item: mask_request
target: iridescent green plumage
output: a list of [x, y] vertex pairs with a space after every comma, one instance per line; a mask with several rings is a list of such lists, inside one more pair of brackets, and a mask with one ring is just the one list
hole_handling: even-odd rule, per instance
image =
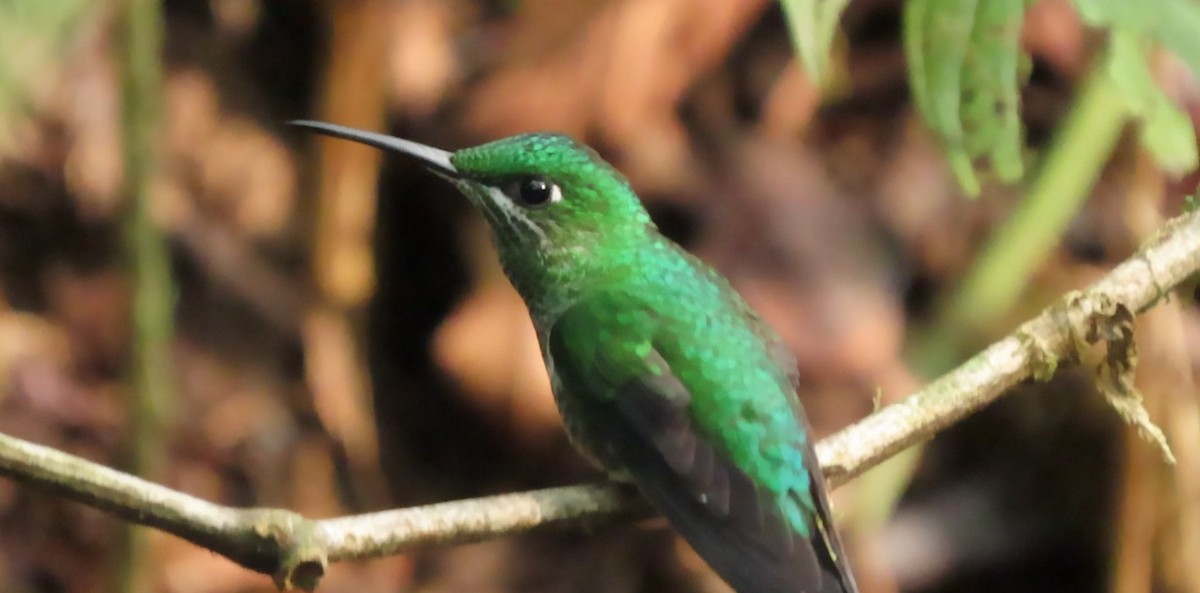
[[619, 479], [632, 480], [710, 564], [740, 593], [851, 593], [856, 591], [833, 528], [828, 501], [811, 447], [807, 422], [795, 394], [795, 362], [776, 336], [719, 274], [659, 234], [628, 182], [593, 152], [561, 135], [524, 135], [450, 153], [400, 140], [312, 122], [300, 122], [305, 128], [415, 155], [458, 186], [483, 213], [492, 228], [505, 272], [525, 300], [536, 328], [557, 401], [573, 441]]

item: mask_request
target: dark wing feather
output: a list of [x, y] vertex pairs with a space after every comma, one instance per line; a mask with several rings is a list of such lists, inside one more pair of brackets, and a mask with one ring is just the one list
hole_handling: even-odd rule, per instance
[[[595, 431], [587, 439], [607, 451], [601, 457], [620, 464], [654, 506], [662, 513], [693, 547], [738, 593], [846, 593], [836, 563], [830, 567], [821, 530], [815, 530], [810, 540], [795, 535], [770, 501], [760, 493], [751, 478], [697, 432], [689, 410], [690, 395], [659, 353], [653, 350], [645, 357], [643, 372], [605, 369], [604, 346], [585, 349], [566, 348], [563, 328], [555, 327], [549, 346], [556, 369], [567, 390], [593, 389], [607, 391], [606, 396], [574, 394], [575, 404]], [[606, 387], [596, 381], [610, 381]]]
[[[805, 463], [808, 469], [814, 488], [817, 515], [823, 526], [815, 537], [823, 537], [825, 545], [823, 550], [818, 547], [818, 560], [827, 572], [838, 575], [846, 592], [857, 592], [858, 588], [852, 574], [845, 565], [845, 554], [838, 534], [834, 526], [832, 508], [815, 452], [810, 445], [804, 452]], [[745, 306], [743, 313], [748, 321], [764, 339], [776, 364], [786, 372], [790, 384], [797, 397], [793, 404], [797, 421], [803, 428], [806, 434], [814, 434], [798, 399], [800, 388], [800, 374], [794, 354], [773, 329], [754, 311]]]

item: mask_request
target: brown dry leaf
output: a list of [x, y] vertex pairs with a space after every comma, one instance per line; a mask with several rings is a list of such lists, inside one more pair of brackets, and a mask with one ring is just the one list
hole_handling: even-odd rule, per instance
[[347, 454], [356, 465], [365, 468], [377, 467], [378, 461], [378, 440], [369, 396], [370, 392], [358, 342], [345, 316], [322, 306], [310, 312], [304, 324], [304, 341], [306, 345], [306, 372], [317, 413], [326, 429], [346, 447]]
[[289, 509], [310, 517], [336, 517], [346, 513], [346, 509], [341, 503], [337, 489], [337, 477], [327, 438], [310, 438], [299, 440], [295, 446], [291, 447], [291, 491], [289, 499], [283, 504]]
[[70, 337], [70, 344], [77, 364], [94, 364], [104, 368], [112, 368], [125, 358], [130, 329], [130, 313], [128, 305], [130, 297], [128, 278], [115, 269], [84, 272], [71, 269], [64, 265], [54, 265], [45, 274], [45, 291], [48, 296], [50, 315], [61, 323]]
[[[544, 2], [526, 2], [510, 27], [513, 47], [507, 48], [508, 62], [473, 89], [471, 102], [462, 117], [467, 126], [487, 137], [496, 137], [537, 129], [554, 130], [580, 137], [586, 129], [588, 114], [595, 86], [594, 82], [603, 67], [603, 56], [588, 49], [597, 45], [590, 41], [598, 36], [597, 25], [582, 18], [576, 23], [560, 24], [563, 17], [576, 14], [579, 7], [557, 3], [549, 10], [558, 18], [549, 18], [537, 12]], [[550, 47], [548, 42], [562, 43], [569, 35], [574, 41], [565, 47]], [[520, 48], [519, 40], [525, 40], [526, 45], [535, 40], [544, 47]]]
[[264, 8], [260, 0], [212, 0], [210, 3], [214, 19], [223, 32], [237, 36], [243, 36], [253, 33], [255, 26], [259, 24]]
[[440, 551], [426, 568], [427, 574], [423, 579], [424, 589], [438, 593], [505, 593], [510, 590], [505, 584], [512, 574], [520, 569], [513, 565], [527, 561], [517, 554], [516, 541], [501, 539], [450, 548]]
[[[257, 237], [277, 235], [292, 218], [295, 194], [292, 155], [277, 138], [241, 117], [224, 117], [220, 111], [217, 91], [210, 74], [197, 70], [185, 70], [167, 76], [164, 95], [162, 177], [154, 181], [163, 194], [155, 193], [155, 215], [166, 228], [180, 228], [190, 211], [190, 200], [225, 213], [240, 230]], [[70, 133], [63, 171], [69, 189], [79, 198], [87, 217], [106, 218], [114, 215], [120, 199], [122, 170], [115, 76], [106, 44], [95, 41], [92, 51], [82, 52], [69, 83], [64, 84], [52, 107], [62, 113]]]
[[773, 85], [764, 103], [762, 116], [757, 126], [758, 132], [765, 137], [780, 140], [802, 137], [820, 106], [822, 98], [821, 89], [808, 79], [801, 65], [793, 60], [785, 68]]
[[154, 197], [150, 205], [150, 215], [159, 228], [168, 233], [177, 233], [196, 216], [194, 197], [185, 186], [179, 176], [157, 175], [150, 182], [150, 192]]
[[514, 427], [514, 434], [536, 434], [555, 428], [559, 422], [535, 333], [520, 297], [504, 279], [478, 288], [438, 329], [434, 345], [435, 357], [439, 364], [474, 396], [476, 402], [489, 410], [489, 415], [507, 416]]
[[1186, 308], [1179, 312], [1179, 322], [1170, 326], [1180, 334], [1172, 337], [1179, 345], [1171, 357], [1172, 375], [1168, 375], [1164, 381], [1180, 377], [1164, 389], [1168, 410], [1165, 424], [1177, 451], [1180, 462], [1174, 469], [1177, 502], [1180, 508], [1178, 525], [1179, 539], [1172, 548], [1182, 551], [1176, 560], [1164, 567], [1164, 571], [1171, 572], [1172, 565], [1183, 576], [1177, 580], [1189, 583], [1193, 589], [1200, 589], [1200, 563], [1193, 561], [1200, 558], [1200, 402], [1197, 398], [1195, 369], [1199, 368], [1194, 359], [1200, 352], [1194, 345], [1200, 342], [1200, 317], [1194, 309]]
[[123, 176], [118, 92], [116, 86], [117, 73], [111, 56], [111, 42], [101, 34], [89, 37], [70, 65], [61, 88], [51, 109], [62, 117], [64, 127], [70, 131], [68, 147], [63, 172], [68, 188], [79, 200], [80, 208], [91, 216], [98, 218], [108, 218], [114, 215], [120, 205]]
[[622, 146], [671, 128], [676, 119], [674, 109], [685, 90], [704, 72], [713, 67], [766, 4], [758, 0], [639, 0], [581, 4], [568, 9], [558, 2], [525, 2], [508, 32], [513, 42], [504, 49], [506, 63], [472, 93], [473, 97], [465, 118], [471, 127], [487, 136], [500, 136], [533, 129], [553, 129], [580, 136], [596, 125], [604, 137]]
[[[312, 271], [319, 293], [302, 326], [307, 380], [317, 412], [327, 430], [344, 446], [352, 468], [351, 479], [355, 490], [369, 506], [379, 506], [386, 498], [379, 466], [379, 444], [366, 365], [352, 316], [365, 304], [375, 287], [374, 253], [371, 241], [375, 223], [376, 186], [382, 154], [377, 149], [329, 138], [318, 138], [319, 175], [316, 193], [316, 222], [312, 245]], [[317, 118], [364, 129], [378, 130], [384, 122], [384, 69], [390, 5], [382, 0], [322, 4], [333, 27]]]
[[[231, 384], [226, 396], [206, 411], [202, 420], [203, 433], [209, 446], [221, 452], [233, 451], [250, 443], [259, 442], [269, 443], [267, 448], [276, 449], [288, 444], [294, 436], [295, 429], [289, 412], [277, 394], [250, 389], [243, 385]], [[229, 376], [234, 382], [243, 383], [234, 376]]]
[[[1137, 328], [1137, 338], [1142, 355], [1136, 383], [1147, 399], [1146, 405], [1152, 416], [1163, 419], [1163, 427], [1178, 458], [1177, 465], [1167, 466], [1156, 461], [1157, 452], [1142, 441], [1129, 437], [1123, 487], [1127, 492], [1122, 504], [1129, 508], [1138, 502], [1129, 500], [1131, 492], [1147, 488], [1153, 500], [1143, 501], [1158, 512], [1148, 520], [1137, 516], [1120, 518], [1122, 530], [1136, 533], [1147, 526], [1154, 537], [1149, 546], [1143, 541], [1127, 541], [1122, 535], [1118, 542], [1128, 553], [1136, 555], [1146, 548], [1153, 552], [1151, 564], [1168, 590], [1191, 591], [1200, 586], [1200, 567], [1192, 561], [1200, 558], [1200, 407], [1188, 362], [1187, 318], [1196, 316], [1175, 301], [1151, 309], [1141, 316]], [[1118, 563], [1116, 582], [1124, 567], [1122, 558]]]
[[230, 223], [243, 233], [252, 237], [271, 237], [279, 235], [292, 219], [297, 194], [294, 173], [296, 167], [290, 150], [277, 138], [247, 119], [234, 116], [221, 119], [207, 142], [191, 150], [197, 151], [186, 156], [195, 159], [200, 183], [196, 197], [204, 206], [226, 215]]
[[1022, 31], [1022, 45], [1031, 53], [1052, 63], [1055, 69], [1072, 76], [1081, 74], [1087, 65], [1091, 47], [1085, 42], [1087, 30], [1070, 0], [1041, 0], [1029, 6]]
[[278, 592], [270, 577], [246, 569], [223, 557], [178, 538], [151, 530], [151, 546], [160, 553], [163, 560], [161, 574], [161, 589], [173, 593], [223, 593], [231, 591], [266, 593]]
[[296, 167], [291, 151], [260, 126], [241, 116], [221, 112], [218, 90], [210, 73], [194, 69], [186, 69], [169, 75], [165, 83], [164, 112], [164, 170], [156, 185], [154, 205], [156, 220], [162, 227], [178, 231], [192, 223], [193, 207], [212, 213], [242, 234], [254, 238], [278, 236], [293, 219], [297, 191], [294, 172]]
[[[292, 336], [301, 334], [302, 317], [312, 295], [301, 287], [300, 281], [262, 255], [251, 241], [208, 217], [201, 215], [189, 216], [190, 224], [178, 230], [175, 236], [188, 250], [197, 263], [212, 280], [253, 308], [281, 334]], [[161, 191], [173, 191], [179, 188], [174, 187]]]
[[[211, 74], [197, 69], [182, 69], [168, 74], [164, 83], [164, 108], [162, 124], [165, 148], [175, 154], [184, 155], [209, 142], [217, 130], [221, 116], [219, 94]], [[191, 154], [193, 158], [202, 158], [201, 154]]]
[[[316, 194], [316, 234], [313, 240], [313, 273], [322, 298], [336, 308], [349, 310], [363, 306], [375, 288], [374, 256], [371, 238], [375, 223], [376, 191], [382, 154], [378, 149], [326, 137], [316, 138], [320, 172]], [[325, 4], [332, 27], [331, 45], [317, 119], [368, 130], [381, 130], [385, 120], [384, 73], [389, 21], [389, 3], [378, 0], [365, 0], [357, 2], [338, 2]]]
[[890, 161], [883, 163], [879, 172], [878, 197], [873, 206], [882, 220], [886, 221], [904, 244], [903, 252], [914, 258], [912, 265], [935, 278], [956, 278], [973, 260], [974, 246], [987, 228], [989, 210], [1004, 205], [986, 195], [977, 200], [964, 200], [943, 158], [938, 145], [920, 118], [911, 115], [906, 117]]
[[[1103, 341], [1106, 347], [1106, 356], [1096, 370], [1097, 386], [1113, 408], [1124, 421], [1137, 429], [1141, 436], [1159, 447], [1165, 460], [1171, 464], [1175, 464], [1175, 458], [1163, 432], [1151, 419], [1142, 402], [1142, 395], [1134, 384], [1137, 350], [1133, 337], [1134, 327], [1134, 315], [1126, 306], [1100, 295], [1087, 313], [1088, 319], [1087, 331], [1084, 337], [1087, 342], [1093, 344]], [[1080, 298], [1077, 303], [1084, 302]]]
[[367, 591], [413, 591], [414, 565], [413, 557], [406, 555], [394, 555], [388, 557], [362, 562], [341, 562], [332, 564], [327, 570], [326, 576], [322, 578], [319, 590], [323, 593], [361, 593]]
[[390, 58], [389, 63], [392, 94], [400, 110], [417, 117], [427, 117], [433, 114], [445, 97], [449, 89], [456, 84], [461, 76], [460, 65], [456, 57], [452, 27], [455, 20], [451, 3], [429, 0], [412, 0], [393, 4], [392, 25], [388, 37]]
[[21, 366], [30, 361], [57, 366], [60, 372], [64, 372], [70, 358], [70, 350], [67, 337], [60, 327], [49, 322], [39, 316], [4, 310], [0, 315], [0, 404], [7, 396], [14, 380], [14, 372]]
[[767, 5], [756, 0], [643, 0], [636, 2], [622, 2], [614, 5], [615, 28], [611, 36], [603, 41], [608, 48], [605, 77], [600, 83], [601, 99], [598, 122], [606, 137], [621, 145], [632, 143], [649, 127], [656, 127], [653, 122], [673, 122], [675, 106], [698, 77], [727, 55], [731, 47]]
[[29, 314], [6, 312], [0, 315], [0, 407], [0, 431], [47, 445], [62, 448], [73, 454], [93, 459], [105, 459], [112, 453], [111, 448], [121, 436], [121, 428], [125, 416], [122, 385], [111, 381], [80, 381], [75, 373], [80, 367], [79, 345], [63, 326]]

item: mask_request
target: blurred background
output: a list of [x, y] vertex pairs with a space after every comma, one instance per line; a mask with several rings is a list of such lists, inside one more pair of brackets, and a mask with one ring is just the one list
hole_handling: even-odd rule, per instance
[[[482, 221], [448, 185], [408, 160], [286, 129], [284, 121], [305, 116], [380, 131], [451, 149], [525, 131], [556, 129], [587, 142], [627, 174], [664, 232], [723, 272], [794, 348], [804, 378], [803, 399], [816, 431], [823, 436], [911, 393], [1060, 296], [1095, 280], [1183, 207], [1198, 178], [1186, 169], [1167, 176], [1119, 111], [1067, 117], [1108, 96], [1087, 80], [1106, 35], [1085, 25], [1067, 0], [1029, 2], [1018, 41], [1029, 56], [1020, 96], [1026, 176], [1014, 184], [984, 174], [978, 199], [966, 199], [938, 141], [910, 100], [899, 0], [853, 0], [842, 14], [823, 94], [799, 66], [781, 6], [765, 0], [0, 0], [0, 431], [131, 471], [203, 498], [233, 505], [281, 506], [318, 518], [598, 479], [566, 443], [524, 307], [501, 273]], [[934, 439], [836, 491], [835, 507], [863, 593], [1200, 592], [1200, 407], [1193, 381], [1200, 364], [1200, 312], [1186, 293], [1138, 319], [1138, 385], [1180, 462], [1171, 468], [1113, 414], [1083, 368], [1028, 384]], [[728, 590], [660, 520], [581, 531], [550, 531], [331, 567], [321, 592], [698, 593]], [[7, 481], [0, 481], [0, 592], [165, 591], [183, 593], [273, 591], [270, 580], [173, 537], [144, 530], [135, 538], [114, 518]], [[1162, 90], [1194, 126], [1200, 113], [1197, 79], [1170, 55], [1157, 51], [1148, 62]], [[1080, 161], [1064, 156], [1060, 129], [1113, 130]], [[1052, 213], [1014, 216], [1038, 189], [1048, 186]], [[1061, 194], [1068, 174], [1081, 177], [1076, 199]]]

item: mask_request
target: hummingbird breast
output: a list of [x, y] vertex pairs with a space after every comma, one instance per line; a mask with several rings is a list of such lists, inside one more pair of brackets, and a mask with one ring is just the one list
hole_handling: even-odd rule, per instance
[[[689, 394], [688, 414], [696, 432], [734, 460], [769, 491], [787, 499], [794, 490], [807, 502], [810, 483], [803, 456], [807, 437], [789, 375], [794, 363], [774, 332], [766, 326], [719, 274], [666, 239], [659, 236], [589, 277], [560, 278], [560, 283], [525, 297], [536, 325], [554, 396], [570, 440], [614, 476], [627, 473], [613, 450], [611, 428], [598, 423], [588, 411], [589, 403], [608, 394], [594, 392], [602, 388], [563, 374], [550, 347], [550, 336], [560, 315], [574, 307], [595, 300], [598, 294], [607, 295], [614, 305], [600, 308], [592, 313], [596, 333], [611, 331], [641, 314], [652, 322], [630, 329], [659, 355]], [[809, 524], [803, 509], [794, 507], [790, 517], [798, 528]]]
[[589, 415], [586, 399], [572, 396], [564, 386], [561, 378], [556, 371], [556, 367], [546, 339], [542, 339], [539, 330], [539, 340], [542, 345], [543, 360], [550, 380], [554, 400], [563, 420], [564, 429], [570, 443], [594, 466], [604, 471], [609, 478], [621, 482], [630, 482], [632, 478], [620, 459], [603, 426], [588, 421]]

